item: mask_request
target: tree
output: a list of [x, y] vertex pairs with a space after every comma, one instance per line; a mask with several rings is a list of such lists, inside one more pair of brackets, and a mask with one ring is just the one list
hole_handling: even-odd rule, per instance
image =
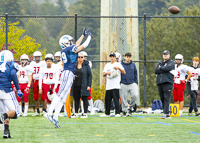
[[[9, 24], [8, 41], [9, 45], [10, 43], [9, 49], [14, 49], [14, 50], [16, 53], [14, 56], [16, 60], [20, 60], [19, 59], [22, 54], [26, 54], [30, 56], [31, 55], [41, 46], [40, 44], [36, 43], [36, 40], [27, 35], [23, 36], [22, 36], [25, 31], [26, 30], [20, 29], [18, 28], [19, 22], [14, 22], [16, 23], [11, 23]], [[0, 44], [2, 48], [5, 43], [5, 33], [4, 28], [5, 24], [5, 20], [6, 19], [2, 18], [0, 20], [0, 34], [1, 32], [0, 39]], [[44, 50], [42, 52], [44, 56], [46, 50]]]
[[58, 9], [57, 12], [58, 15], [64, 15], [62, 14], [66, 13], [66, 7], [64, 1], [65, 0], [58, 0], [56, 3], [58, 4], [57, 9]]

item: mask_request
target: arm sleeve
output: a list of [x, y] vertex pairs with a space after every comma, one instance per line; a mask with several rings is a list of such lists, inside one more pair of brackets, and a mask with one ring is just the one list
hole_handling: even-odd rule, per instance
[[161, 66], [160, 69], [160, 71], [168, 72], [174, 69], [175, 69], [175, 63], [174, 62], [170, 62], [169, 64], [165, 66]]
[[39, 89], [42, 89], [42, 83], [43, 75], [42, 68], [39, 72]]
[[138, 78], [137, 73], [137, 69], [134, 63], [134, 80], [138, 85]]
[[87, 67], [87, 79], [88, 83], [87, 81], [87, 86], [91, 87], [92, 83], [92, 74], [89, 64]]
[[19, 82], [17, 76], [16, 72], [17, 74], [17, 70], [13, 68], [10, 73], [11, 79], [13, 82], [17, 90], [19, 90]]

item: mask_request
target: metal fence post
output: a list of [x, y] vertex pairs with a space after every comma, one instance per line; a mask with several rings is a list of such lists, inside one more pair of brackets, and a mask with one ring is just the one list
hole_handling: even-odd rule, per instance
[[5, 18], [6, 28], [6, 38], [5, 36], [6, 44], [6, 50], [8, 50], [8, 13], [5, 13], [5, 16], [6, 20]]
[[77, 40], [77, 13], [75, 13], [75, 43]]
[[146, 108], [146, 13], [144, 13], [144, 108]]

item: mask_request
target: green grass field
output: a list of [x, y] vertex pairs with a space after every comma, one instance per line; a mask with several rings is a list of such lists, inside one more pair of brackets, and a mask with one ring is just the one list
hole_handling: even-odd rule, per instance
[[[187, 113], [184, 113], [183, 117], [174, 117], [170, 119], [160, 119], [161, 115], [156, 114], [133, 114], [133, 117], [121, 117], [117, 118], [113, 117], [107, 118], [100, 118], [98, 113], [91, 117], [88, 113], [89, 118], [85, 119], [77, 118], [79, 119], [70, 119], [66, 117], [60, 117], [59, 120], [61, 128], [56, 130], [51, 123], [46, 119], [42, 116], [36, 117], [32, 117], [30, 113], [28, 117], [21, 117], [16, 120], [11, 120], [10, 123], [11, 139], [3, 139], [3, 137], [0, 137], [0, 143], [6, 142], [13, 143], [23, 142], [26, 143], [31, 142], [38, 143], [42, 142], [47, 143], [51, 143], [79, 142], [84, 143], [97, 142], [101, 143], [114, 142], [112, 143], [121, 142], [143, 142], [147, 143], [152, 142], [181, 142], [192, 143], [196, 142], [200, 142], [200, 117], [191, 116], [193, 117], [187, 116]], [[1, 136], [4, 134], [1, 130]]]

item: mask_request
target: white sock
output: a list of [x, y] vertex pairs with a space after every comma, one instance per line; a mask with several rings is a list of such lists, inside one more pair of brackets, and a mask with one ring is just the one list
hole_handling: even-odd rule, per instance
[[19, 105], [19, 110], [21, 114], [22, 112], [22, 105]]
[[179, 110], [179, 115], [182, 115], [182, 110]]
[[64, 114], [67, 114], [66, 109], [65, 103], [64, 105]]
[[60, 113], [61, 109], [63, 105], [64, 104], [60, 101], [59, 101], [55, 109], [54, 117], [53, 117], [57, 122], [58, 120], [58, 116]]
[[52, 104], [47, 104], [47, 113], [49, 109], [51, 105]]
[[[53, 100], [50, 107], [48, 111], [48, 114], [51, 115], [53, 114], [53, 110], [57, 107], [60, 102], [61, 102], [60, 97], [56, 96]], [[62, 103], [62, 105], [63, 105], [63, 104]]]
[[93, 102], [92, 97], [89, 101], [90, 106], [91, 108], [91, 112], [93, 109]]
[[81, 99], [81, 109], [82, 113], [84, 113], [83, 102]]
[[25, 105], [24, 115], [25, 114], [27, 114], [29, 105]]

